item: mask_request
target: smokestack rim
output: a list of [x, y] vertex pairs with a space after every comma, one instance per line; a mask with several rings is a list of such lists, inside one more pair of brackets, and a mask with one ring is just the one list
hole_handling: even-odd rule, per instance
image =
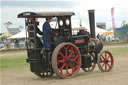
[[93, 8], [92, 10], [88, 10], [89, 13], [93, 13], [95, 10]]

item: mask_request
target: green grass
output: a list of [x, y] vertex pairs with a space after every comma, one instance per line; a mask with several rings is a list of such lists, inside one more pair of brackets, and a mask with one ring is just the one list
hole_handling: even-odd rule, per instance
[[25, 52], [27, 50], [11, 50], [7, 51], [0, 51], [0, 54], [9, 53], [14, 53], [21, 52]]
[[106, 48], [103, 50], [107, 50], [111, 52], [113, 56], [128, 56], [128, 47], [120, 47], [116, 48]]
[[23, 68], [28, 66], [28, 64], [26, 62], [26, 56], [20, 56], [22, 57], [12, 58], [1, 58], [1, 60], [0, 67], [1, 71], [9, 70], [10, 69], [14, 69], [19, 68], [17, 69]]
[[107, 43], [103, 43], [105, 47], [106, 46], [113, 46], [124, 45], [128, 45], [128, 42], [118, 43], [120, 42], [111, 42]]

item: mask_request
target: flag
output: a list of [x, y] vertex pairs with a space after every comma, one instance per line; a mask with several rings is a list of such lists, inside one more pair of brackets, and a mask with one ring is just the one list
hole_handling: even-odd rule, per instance
[[113, 17], [114, 13], [114, 8], [111, 8], [111, 14]]
[[115, 25], [114, 14], [114, 8], [111, 8], [111, 12], [112, 20], [112, 25], [113, 29], [115, 29]]

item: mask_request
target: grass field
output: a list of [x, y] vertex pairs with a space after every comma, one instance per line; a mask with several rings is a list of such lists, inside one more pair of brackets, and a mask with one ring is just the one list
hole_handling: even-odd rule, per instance
[[25, 62], [26, 56], [21, 56], [17, 58], [2, 58], [1, 61], [0, 67], [1, 71], [5, 71], [5, 70], [19, 68], [26, 67], [27, 65], [26, 60]]
[[23, 68], [28, 66], [28, 64], [26, 62], [26, 58], [27, 58], [26, 54], [26, 50], [18, 50], [16, 51], [12, 51], [0, 52], [1, 55], [0, 58], [1, 63], [0, 61], [0, 67], [1, 71], [5, 71], [11, 69], [9, 70], [14, 69], [18, 69]]
[[25, 52], [27, 50], [10, 50], [8, 51], [1, 51], [0, 54], [12, 53], [16, 53]]
[[115, 46], [122, 45], [122, 46], [124, 45], [128, 45], [128, 42], [121, 43], [117, 42], [112, 42], [114, 43], [109, 42], [111, 43], [107, 42], [109, 43], [104, 43], [104, 46]]
[[[0, 52], [0, 53], [2, 56], [0, 60], [1, 60], [0, 67], [1, 71], [5, 71], [11, 69], [9, 70], [14, 69], [18, 69], [22, 68], [27, 67], [30, 65], [27, 63], [26, 62], [27, 55], [26, 54], [26, 50], [19, 50], [17, 51], [12, 51]], [[105, 44], [104, 46], [104, 50], [109, 50], [112, 54], [114, 57], [119, 56], [123, 57], [124, 56], [128, 56], [128, 47], [124, 47], [127, 45], [128, 45], [128, 43], [119, 43], [113, 44], [114, 43], [110, 44]], [[121, 46], [119, 48], [115, 47], [117, 46]], [[16, 53], [18, 55], [14, 55], [14, 56], [12, 55]], [[21, 53], [25, 53], [25, 54], [21, 54]]]
[[128, 56], [128, 47], [122, 47], [118, 48], [106, 48], [103, 50], [107, 50], [111, 52], [114, 57], [119, 56], [123, 56], [121, 57], [125, 56]]

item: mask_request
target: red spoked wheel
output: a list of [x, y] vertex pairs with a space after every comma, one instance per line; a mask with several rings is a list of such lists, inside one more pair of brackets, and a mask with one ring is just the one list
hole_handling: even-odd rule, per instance
[[40, 72], [42, 73], [36, 72], [35, 74], [41, 78], [50, 77], [55, 73], [53, 72]]
[[95, 57], [94, 53], [89, 54], [91, 55], [91, 59], [92, 63], [91, 62], [91, 67], [85, 68], [81, 68], [86, 72], [91, 72], [95, 69], [96, 65], [94, 62], [94, 57]]
[[114, 64], [114, 60], [112, 54], [108, 51], [103, 51], [98, 57], [97, 62], [99, 69], [103, 72], [108, 72], [112, 69]]
[[53, 70], [57, 75], [58, 76], [61, 78], [70, 78], [76, 75], [79, 71], [81, 64], [81, 56], [79, 51], [77, 47], [71, 43], [63, 43], [59, 45], [58, 45], [53, 52], [52, 57], [52, 66]]

